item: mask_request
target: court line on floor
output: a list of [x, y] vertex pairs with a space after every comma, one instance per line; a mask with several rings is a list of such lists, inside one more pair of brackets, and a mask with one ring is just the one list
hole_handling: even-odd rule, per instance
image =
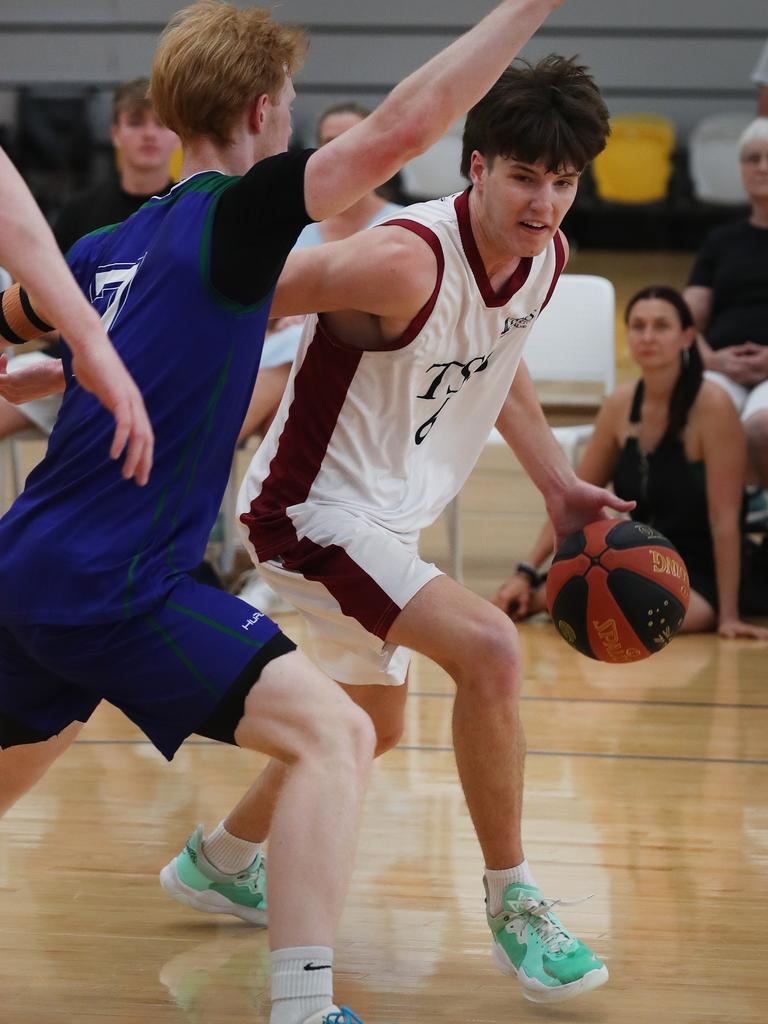
[[[583, 704], [678, 707], [689, 708], [755, 710], [768, 711], [768, 704], [751, 704], [672, 700], [649, 700], [625, 698], [608, 698], [564, 697], [540, 695], [522, 695], [519, 700], [528, 702], [564, 703]], [[437, 698], [446, 699], [455, 697], [453, 692], [429, 692], [411, 691], [409, 697]]]
[[[768, 766], [768, 759], [742, 759], [667, 755], [633, 754], [594, 752], [527, 750], [527, 757], [565, 757], [616, 760], [713, 764], [752, 766]], [[152, 746], [148, 739], [137, 738], [125, 739], [79, 739], [74, 741], [73, 746], [81, 745], [122, 746]], [[395, 751], [435, 753], [453, 753], [453, 746], [418, 745], [402, 744], [395, 747]], [[182, 748], [187, 747], [220, 747], [227, 746], [212, 739], [186, 740]]]

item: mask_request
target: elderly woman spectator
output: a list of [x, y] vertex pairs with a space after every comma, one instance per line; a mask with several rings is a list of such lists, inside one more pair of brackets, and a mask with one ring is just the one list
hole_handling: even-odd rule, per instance
[[708, 235], [698, 253], [684, 296], [692, 311], [707, 377], [726, 390], [740, 414], [747, 437], [752, 483], [768, 488], [768, 117], [759, 117], [749, 125], [739, 140], [739, 155], [743, 180], [751, 207], [748, 217], [719, 227]]

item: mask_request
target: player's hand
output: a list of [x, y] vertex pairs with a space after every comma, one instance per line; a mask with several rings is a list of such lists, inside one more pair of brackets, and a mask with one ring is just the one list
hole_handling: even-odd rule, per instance
[[48, 359], [9, 373], [7, 353], [3, 353], [0, 357], [0, 396], [11, 404], [20, 405], [33, 400], [43, 398], [63, 391], [65, 384], [61, 361], [56, 359]]
[[575, 482], [568, 488], [548, 500], [547, 505], [547, 512], [554, 529], [556, 550], [568, 536], [581, 529], [589, 523], [609, 517], [608, 509], [621, 514], [628, 514], [635, 508], [636, 502], [621, 499], [607, 489], [596, 486], [574, 477]]
[[529, 613], [532, 589], [531, 582], [524, 574], [516, 573], [500, 588], [491, 600], [493, 604], [511, 617], [515, 622], [526, 618]]
[[768, 629], [743, 622], [737, 619], [726, 619], [719, 622], [718, 629], [718, 634], [722, 637], [730, 639], [734, 639], [741, 638], [768, 641]]
[[73, 354], [72, 369], [78, 383], [95, 396], [115, 417], [116, 428], [110, 452], [111, 459], [119, 459], [126, 452], [121, 475], [126, 479], [134, 479], [139, 486], [147, 484], [152, 466], [154, 443], [154, 436], [141, 394], [117, 353], [111, 345], [100, 341], [90, 346], [81, 346]]

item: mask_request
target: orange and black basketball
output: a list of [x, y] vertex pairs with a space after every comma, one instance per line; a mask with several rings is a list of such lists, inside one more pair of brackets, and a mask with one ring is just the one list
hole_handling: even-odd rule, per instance
[[658, 531], [638, 521], [600, 520], [569, 536], [557, 551], [547, 578], [547, 605], [558, 631], [569, 644], [586, 656], [606, 662], [617, 663], [641, 660], [665, 647], [681, 627], [689, 603], [690, 587], [687, 569], [675, 547]]

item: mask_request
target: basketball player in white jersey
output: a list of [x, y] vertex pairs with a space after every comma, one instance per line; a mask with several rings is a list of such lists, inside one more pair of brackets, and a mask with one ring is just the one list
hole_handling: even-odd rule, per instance
[[[572, 62], [553, 56], [534, 66], [512, 66], [467, 117], [462, 168], [472, 186], [461, 194], [407, 208], [385, 225], [289, 258], [275, 296], [274, 315], [316, 311], [308, 320], [281, 407], [245, 478], [238, 506], [249, 552], [270, 584], [301, 611], [309, 626], [314, 658], [373, 717], [380, 753], [393, 747], [402, 733], [409, 651], [417, 650], [442, 666], [455, 680], [454, 742], [459, 775], [486, 863], [485, 885], [495, 961], [504, 972], [517, 975], [528, 998], [541, 1002], [566, 999], [604, 983], [608, 973], [603, 963], [552, 914], [525, 860], [520, 833], [524, 740], [518, 712], [522, 662], [516, 629], [507, 616], [418, 557], [418, 536], [459, 492], [495, 424], [542, 493], [558, 539], [605, 514], [604, 505], [625, 513], [633, 506], [576, 478], [548, 428], [521, 356], [528, 333], [549, 299], [567, 259], [567, 244], [558, 227], [576, 195], [579, 173], [604, 146], [608, 130], [607, 112], [592, 78]], [[200, 878], [200, 829], [190, 846], [162, 871], [164, 888], [199, 909], [220, 909], [250, 920], [249, 900], [263, 904], [263, 883], [254, 875], [253, 894], [225, 898], [212, 870], [210, 884]], [[240, 845], [241, 863], [228, 869], [247, 871], [268, 833], [271, 810], [285, 771], [274, 761], [234, 812], [216, 828]]]

